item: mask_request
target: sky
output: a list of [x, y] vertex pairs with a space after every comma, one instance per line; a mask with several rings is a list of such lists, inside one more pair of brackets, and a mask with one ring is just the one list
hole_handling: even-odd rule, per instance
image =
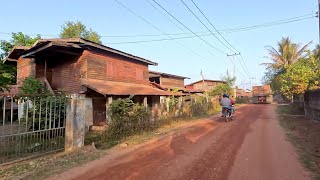
[[[189, 77], [186, 84], [201, 79], [201, 70], [205, 79], [220, 79], [228, 71], [231, 75], [235, 72], [238, 86], [248, 88], [252, 85], [260, 85], [266, 68], [260, 64], [268, 61], [266, 46], [276, 47], [278, 41], [283, 37], [291, 37], [294, 42], [304, 44], [313, 40], [312, 49], [319, 40], [318, 21], [316, 17], [294, 22], [267, 27], [230, 32], [225, 30], [258, 25], [310, 14], [317, 14], [317, 1], [268, 0], [244, 0], [240, 1], [230, 0], [193, 0], [215, 28], [210, 25], [190, 0], [183, 0], [188, 6], [223, 44], [216, 39], [206, 28], [184, 5], [180, 0], [154, 0], [180, 21], [178, 22], [151, 0], [93, 0], [89, 1], [73, 0], [57, 0], [53, 1], [29, 0], [1, 1], [0, 28], [0, 40], [9, 40], [12, 32], [22, 32], [29, 35], [41, 34], [43, 38], [53, 38], [58, 37], [62, 26], [67, 21], [80, 21], [102, 36], [102, 41], [104, 45], [139, 56], [158, 63], [158, 66], [149, 66], [151, 70], [159, 71]], [[235, 53], [239, 51], [243, 59], [239, 56], [227, 56]], [[137, 42], [137, 41], [157, 40], [150, 42]], [[231, 44], [237, 51], [233, 50], [227, 43]], [[190, 37], [182, 39], [172, 39], [180, 37]], [[120, 5], [117, 1], [123, 4], [127, 9]], [[199, 36], [204, 33], [210, 35], [204, 36]], [[219, 35], [214, 28], [218, 29]], [[191, 33], [196, 33], [198, 37]]]

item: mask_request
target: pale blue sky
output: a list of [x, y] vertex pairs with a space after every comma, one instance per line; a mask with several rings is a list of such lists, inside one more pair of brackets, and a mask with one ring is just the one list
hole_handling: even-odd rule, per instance
[[[103, 36], [122, 35], [126, 36], [137, 35], [161, 35], [161, 32], [132, 14], [113, 0], [98, 1], [62, 0], [49, 1], [31, 0], [25, 1], [12, 0], [1, 2], [1, 14], [0, 39], [9, 39], [11, 36], [2, 32], [22, 32], [28, 34], [44, 34], [43, 38], [57, 37], [60, 31], [60, 26], [66, 21], [74, 21], [79, 20]], [[233, 72], [233, 66], [226, 55], [215, 50], [197, 38], [183, 39], [178, 40], [183, 46], [173, 40], [156, 42], [129, 44], [113, 44], [111, 43], [169, 38], [165, 36], [142, 36], [138, 37], [102, 37], [103, 44], [139, 56], [158, 62], [159, 66], [149, 69], [186, 76], [192, 78], [186, 82], [199, 80], [201, 68], [206, 79], [219, 79], [226, 71]], [[240, 1], [232, 0], [194, 0], [205, 14], [218, 29], [225, 29], [256, 25], [313, 13], [317, 12], [317, 1], [285, 0], [244, 0]], [[265, 68], [259, 64], [266, 61], [263, 57], [267, 55], [265, 45], [274, 45], [284, 36], [290, 36], [297, 43], [318, 42], [318, 19], [314, 18], [296, 22], [263, 28], [222, 34], [234, 47], [240, 51], [249, 70], [254, 78], [250, 80], [236, 59], [235, 63], [241, 73], [235, 71], [238, 78], [237, 84], [241, 85], [259, 84]], [[147, 0], [118, 0], [165, 33], [184, 33], [148, 4]], [[156, 0], [194, 32], [202, 32], [206, 31], [205, 27], [184, 7], [180, 0]], [[232, 53], [212, 36], [202, 37], [212, 45], [230, 54]], [[184, 0], [195, 13], [210, 27], [209, 25], [189, 0]], [[190, 49], [201, 55], [203, 59], [192, 53]], [[191, 36], [187, 34], [178, 36]], [[184, 31], [189, 33], [188, 29]]]

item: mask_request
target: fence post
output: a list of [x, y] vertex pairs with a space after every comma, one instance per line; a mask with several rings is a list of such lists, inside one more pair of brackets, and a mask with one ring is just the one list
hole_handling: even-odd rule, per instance
[[65, 142], [65, 151], [71, 151], [77, 148], [84, 146], [85, 126], [85, 95], [81, 94], [73, 94], [70, 99], [68, 99], [66, 112], [67, 114], [65, 132], [66, 130], [65, 137], [66, 135]]
[[110, 105], [112, 103], [113, 99], [113, 97], [111, 96], [109, 97], [107, 97], [106, 104], [106, 122], [108, 125], [111, 121], [111, 118], [109, 112], [108, 114]]
[[89, 131], [90, 126], [94, 125], [93, 124], [93, 102], [92, 98], [88, 97], [86, 97], [84, 101], [85, 101], [85, 118], [86, 126], [85, 124], [86, 131]]

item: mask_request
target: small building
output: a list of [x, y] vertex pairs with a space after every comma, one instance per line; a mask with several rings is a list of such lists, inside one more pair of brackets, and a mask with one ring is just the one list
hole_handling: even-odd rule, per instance
[[196, 91], [200, 91], [204, 92], [207, 91], [207, 92], [211, 91], [216, 87], [221, 84], [225, 84], [226, 83], [225, 81], [217, 80], [210, 80], [204, 79], [206, 80], [200, 80], [192, 83], [188, 85], [186, 85], [186, 89]]
[[241, 98], [244, 97], [250, 97], [248, 98], [252, 97], [252, 92], [250, 90], [242, 89], [237, 89], [236, 92], [236, 96]]
[[163, 89], [169, 91], [176, 91], [185, 93], [189, 91], [185, 88], [185, 85], [184, 80], [186, 79], [190, 79], [190, 78], [182, 76], [175, 75], [171, 74], [153, 71], [149, 71], [149, 81], [156, 84], [162, 88]]
[[273, 102], [273, 98], [271, 89], [270, 85], [264, 85], [262, 86], [254, 86], [252, 87], [253, 103], [271, 103]]
[[107, 106], [113, 99], [120, 98], [125, 98], [133, 95], [133, 101], [141, 103], [151, 108], [156, 108], [160, 107], [160, 97], [165, 96], [175, 95], [179, 96], [179, 94], [162, 90], [151, 85], [149, 81], [149, 65], [158, 65], [155, 62], [96, 43], [80, 38], [73, 38], [59, 39], [42, 39], [37, 41], [32, 47], [14, 48], [9, 55], [6, 63], [17, 63], [17, 85], [21, 85], [26, 77], [32, 77], [41, 80], [49, 90], [53, 93], [58, 90], [68, 94], [85, 94], [86, 98], [85, 102], [87, 127], [92, 126], [104, 126], [107, 122]]

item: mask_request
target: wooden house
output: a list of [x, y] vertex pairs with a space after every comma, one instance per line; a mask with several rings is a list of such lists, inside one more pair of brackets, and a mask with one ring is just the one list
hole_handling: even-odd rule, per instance
[[190, 79], [187, 77], [181, 76], [165, 73], [153, 71], [149, 71], [149, 81], [158, 85], [159, 86], [163, 89], [169, 91], [175, 91], [184, 92], [188, 92], [185, 86], [184, 80], [186, 79]]
[[236, 96], [239, 97], [252, 97], [252, 92], [250, 90], [240, 89], [236, 89]]
[[207, 92], [211, 91], [216, 87], [221, 84], [225, 84], [226, 83], [225, 81], [217, 80], [210, 80], [204, 79], [206, 80], [200, 80], [192, 83], [188, 85], [186, 85], [186, 88], [190, 90], [197, 91]]
[[31, 77], [39, 79], [43, 82], [50, 91], [61, 90], [68, 94], [86, 94], [86, 101], [85, 99], [87, 126], [94, 126], [105, 125], [107, 121], [107, 112], [106, 110], [107, 104], [112, 102], [112, 99], [119, 98], [124, 98], [133, 95], [133, 100], [151, 108], [160, 106], [160, 96], [177, 95], [152, 86], [149, 81], [149, 73], [148, 66], [158, 64], [149, 60], [99, 44], [80, 38], [69, 38], [67, 39], [42, 39], [37, 41], [32, 47], [14, 48], [9, 55], [7, 59], [8, 62], [17, 64], [17, 85], [21, 85], [26, 77]]

